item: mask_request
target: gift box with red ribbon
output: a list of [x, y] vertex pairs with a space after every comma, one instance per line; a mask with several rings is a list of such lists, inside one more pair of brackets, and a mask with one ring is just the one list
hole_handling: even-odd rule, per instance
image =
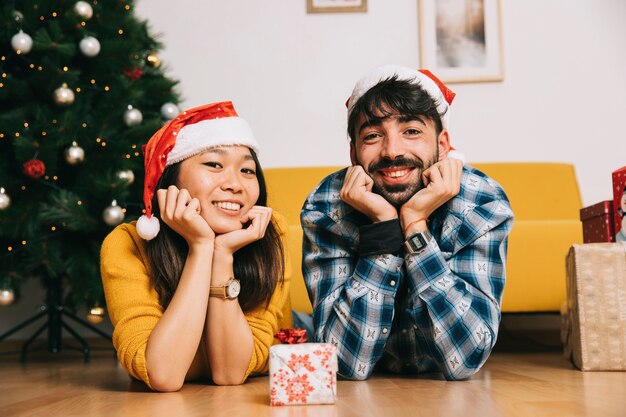
[[331, 404], [335, 402], [336, 391], [337, 358], [336, 349], [332, 344], [322, 343], [301, 343], [307, 339], [303, 329], [284, 329], [276, 336], [285, 344], [275, 345], [270, 348], [269, 365], [270, 404], [274, 406], [305, 404]]

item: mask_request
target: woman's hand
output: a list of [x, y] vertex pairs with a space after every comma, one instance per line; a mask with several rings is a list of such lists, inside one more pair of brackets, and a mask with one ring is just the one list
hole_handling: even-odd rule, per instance
[[215, 239], [215, 254], [230, 255], [245, 246], [264, 237], [268, 225], [271, 220], [272, 212], [272, 208], [261, 206], [253, 206], [240, 220], [242, 224], [250, 223], [248, 227], [219, 235]]
[[197, 245], [201, 245], [213, 242], [215, 238], [215, 233], [201, 215], [201, 207], [198, 198], [192, 198], [186, 189], [179, 189], [173, 185], [165, 189], [161, 189], [157, 190], [157, 197], [160, 210], [160, 217], [169, 227], [185, 239], [190, 248]]

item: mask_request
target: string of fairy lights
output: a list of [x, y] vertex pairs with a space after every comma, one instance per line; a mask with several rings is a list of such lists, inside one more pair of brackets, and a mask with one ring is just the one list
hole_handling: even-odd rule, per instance
[[[16, 9], [13, 13], [14, 20], [18, 23], [19, 29], [11, 38], [11, 46], [16, 56], [0, 56], [0, 63], [13, 59], [22, 59], [30, 71], [39, 72], [44, 70], [43, 65], [35, 62], [29, 55], [35, 46], [32, 36], [23, 30], [22, 25], [24, 14]], [[95, 78], [90, 78], [86, 84], [73, 85], [68, 81], [64, 81], [53, 91], [52, 100], [59, 108], [71, 108], [75, 103], [79, 95], [87, 91], [94, 92], [111, 93], [113, 89], [110, 84], [100, 82]], [[41, 184], [58, 189], [59, 177], [58, 173], [48, 173], [44, 161], [38, 159], [38, 152], [36, 148], [31, 159], [23, 162], [22, 167], [25, 176]], [[48, 130], [44, 128], [38, 132], [32, 132], [31, 121], [26, 120], [13, 132], [0, 132], [0, 141], [7, 140], [17, 141], [26, 140], [43, 141], [49, 134], [49, 130], [58, 128], [59, 120], [52, 119]], [[49, 226], [49, 235], [34, 239], [20, 239], [0, 249], [0, 257], [15, 255], [18, 251], [25, 250], [27, 245], [36, 243], [49, 237], [57, 237], [63, 234], [63, 224]], [[115, 226], [123, 222], [127, 207], [135, 204], [127, 202], [123, 208], [115, 199], [102, 212], [102, 221], [109, 226]], [[87, 28], [94, 15], [93, 6], [98, 6], [98, 0], [78, 1], [68, 13], [73, 13], [80, 17], [79, 28]], [[81, 147], [79, 138], [72, 138], [63, 152], [64, 163], [71, 165], [81, 165], [86, 159], [85, 150]], [[94, 36], [84, 36], [77, 44], [77, 50], [88, 59], [96, 59], [102, 50], [101, 42]], [[123, 123], [129, 128], [141, 125], [144, 120], [142, 110], [129, 103], [123, 113]], [[18, 194], [12, 196], [7, 187], [0, 183], [0, 211], [7, 209], [20, 198]], [[160, 116], [164, 122], [173, 119], [179, 112], [178, 105], [166, 101], [160, 108]], [[131, 185], [135, 179], [135, 175], [131, 169], [123, 169], [116, 172], [116, 176], [122, 185]], [[153, 68], [158, 68], [161, 64], [158, 55], [153, 51], [147, 51], [143, 57], [145, 64]], [[139, 80], [144, 73], [140, 66], [123, 70], [123, 76], [130, 80]], [[126, 152], [121, 153], [120, 157], [127, 159], [142, 157], [137, 144], [131, 144]], [[7, 88], [9, 81], [13, 75], [7, 70], [0, 72], [0, 89]], [[38, 19], [42, 22], [63, 17], [61, 12], [54, 11], [47, 15], [41, 14]], [[98, 145], [96, 149], [106, 149], [108, 139], [101, 134], [92, 139]], [[9, 295], [5, 293], [5, 289], [0, 288], [0, 305], [6, 305]], [[127, 31], [121, 27], [115, 31], [116, 36], [124, 37]], [[62, 75], [73, 71], [67, 64], [60, 68]], [[124, 12], [131, 12], [131, 5], [119, 2]], [[16, 189], [17, 193], [29, 190], [25, 182]], [[87, 131], [90, 127], [88, 121], [82, 121], [81, 127]], [[74, 203], [80, 207], [84, 202], [79, 197]], [[139, 53], [133, 57], [138, 61], [143, 58]], [[38, 5], [34, 5], [35, 13]]]

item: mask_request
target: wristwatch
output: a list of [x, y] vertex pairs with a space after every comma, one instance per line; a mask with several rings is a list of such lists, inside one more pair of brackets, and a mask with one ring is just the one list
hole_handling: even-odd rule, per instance
[[211, 286], [209, 296], [212, 297], [216, 297], [224, 299], [233, 299], [237, 298], [240, 292], [240, 281], [232, 277], [226, 284], [219, 286]]
[[404, 242], [403, 245], [409, 254], [419, 252], [427, 246], [428, 242], [432, 237], [431, 233], [427, 230], [415, 233], [407, 238]]

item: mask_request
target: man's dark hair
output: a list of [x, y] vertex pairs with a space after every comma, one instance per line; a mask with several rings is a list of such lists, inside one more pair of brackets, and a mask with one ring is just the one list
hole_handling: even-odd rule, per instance
[[441, 118], [437, 110], [438, 103], [417, 83], [413, 80], [398, 80], [396, 75], [380, 82], [365, 93], [354, 106], [348, 120], [348, 134], [353, 144], [356, 140], [356, 124], [362, 114], [365, 118], [365, 124], [387, 118], [393, 115], [424, 116], [434, 122], [437, 136], [442, 130]]

